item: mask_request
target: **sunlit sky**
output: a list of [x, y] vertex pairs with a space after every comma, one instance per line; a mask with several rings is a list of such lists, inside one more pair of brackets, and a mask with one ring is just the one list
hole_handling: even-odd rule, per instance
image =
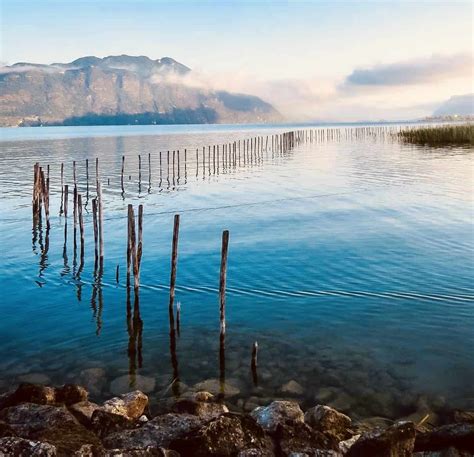
[[192, 68], [197, 78], [215, 87], [260, 95], [293, 117], [329, 119], [410, 118], [430, 114], [438, 104], [451, 96], [472, 92], [473, 50], [473, 3], [456, 1], [437, 2], [431, 1], [306, 1], [271, 2], [197, 1], [169, 2], [147, 0], [45, 1], [2, 0], [1, 60], [5, 65], [23, 61], [39, 63], [68, 62], [85, 55], [105, 56], [119, 54], [146, 55], [153, 59], [169, 56]]

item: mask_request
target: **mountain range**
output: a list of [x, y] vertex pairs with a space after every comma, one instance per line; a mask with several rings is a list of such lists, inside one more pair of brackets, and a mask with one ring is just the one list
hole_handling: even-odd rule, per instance
[[101, 58], [93, 56], [83, 57], [69, 63], [35, 64], [22, 62], [0, 68], [0, 126], [65, 125], [148, 124], [232, 123], [264, 123], [281, 121], [282, 117], [272, 105], [255, 96], [219, 91], [193, 84], [191, 69], [169, 57], [153, 60], [145, 56], [120, 55]]

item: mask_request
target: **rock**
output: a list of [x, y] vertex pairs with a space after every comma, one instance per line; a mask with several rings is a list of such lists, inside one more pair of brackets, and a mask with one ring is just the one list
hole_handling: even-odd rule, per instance
[[177, 451], [184, 456], [192, 455], [197, 457], [228, 456], [238, 455], [245, 451], [259, 452], [259, 456], [269, 455], [273, 455], [273, 444], [271, 440], [265, 433], [263, 429], [251, 418], [247, 416], [242, 416], [230, 413], [226, 413], [211, 421], [182, 438], [175, 440], [171, 443], [170, 448]]
[[286, 424], [278, 424], [274, 436], [279, 445], [280, 450], [283, 455], [288, 455], [298, 453], [314, 455], [315, 451], [323, 449], [328, 450], [338, 451], [338, 441], [333, 437], [328, 437], [304, 423], [296, 422], [290, 425]]
[[280, 391], [285, 394], [294, 395], [301, 395], [305, 392], [304, 391], [303, 387], [297, 382], [293, 380], [290, 380], [290, 381], [280, 387]]
[[205, 391], [199, 391], [194, 393], [193, 398], [195, 401], [206, 402], [211, 401], [214, 399], [214, 395], [209, 392]]
[[103, 368], [97, 367], [82, 370], [79, 376], [79, 383], [85, 387], [91, 394], [96, 396], [100, 395], [106, 383], [106, 372]]
[[474, 423], [455, 423], [438, 427], [428, 432], [422, 433], [418, 433], [415, 442], [415, 451], [433, 451], [442, 450], [450, 447], [454, 447], [460, 450], [468, 451], [474, 454]]
[[251, 415], [263, 429], [269, 432], [274, 432], [279, 424], [299, 422], [304, 422], [304, 415], [298, 404], [299, 403], [288, 401], [273, 401], [269, 406], [255, 408], [251, 413]]
[[152, 392], [155, 388], [156, 382], [154, 378], [138, 375], [133, 376], [133, 380], [128, 374], [119, 377], [113, 380], [110, 385], [110, 390], [114, 395], [118, 395], [126, 393], [136, 389], [142, 392], [147, 393]]
[[138, 419], [144, 412], [148, 404], [148, 397], [139, 390], [122, 395], [121, 397], [115, 397], [107, 401], [103, 405], [103, 409], [112, 413], [124, 416], [130, 419]]
[[0, 419], [4, 420], [20, 437], [33, 438], [35, 434], [45, 429], [63, 425], [77, 425], [78, 423], [72, 414], [64, 407], [59, 407], [48, 405], [39, 405], [31, 403], [22, 403], [22, 404], [7, 408], [0, 412]]
[[413, 457], [472, 457], [473, 454], [467, 451], [459, 450], [453, 447], [452, 447], [439, 451], [431, 451], [417, 452], [413, 454]]
[[84, 425], [89, 427], [91, 425], [91, 421], [94, 411], [101, 408], [100, 406], [92, 402], [88, 401], [83, 401], [69, 406], [69, 410], [76, 418], [80, 423]]
[[172, 441], [181, 437], [192, 431], [197, 429], [202, 425], [202, 421], [195, 416], [187, 414], [167, 414], [155, 418], [138, 429], [126, 430], [110, 434], [103, 441], [106, 448], [144, 449], [148, 447], [167, 447]]
[[462, 411], [456, 410], [453, 415], [454, 421], [458, 423], [467, 422], [474, 423], [474, 411]]
[[30, 373], [19, 376], [18, 379], [21, 383], [38, 384], [46, 385], [51, 384], [51, 380], [50, 377], [44, 374], [40, 373]]
[[56, 389], [56, 401], [68, 405], [70, 405], [81, 402], [84, 402], [88, 400], [88, 394], [87, 390], [83, 387], [78, 385], [72, 384], [66, 384], [61, 387]]
[[339, 449], [342, 454], [346, 454], [356, 441], [360, 438], [361, 434], [357, 434], [346, 440], [340, 441], [338, 447], [339, 445]]
[[324, 388], [320, 388], [315, 396], [315, 400], [319, 403], [323, 404], [333, 399], [336, 395], [336, 388], [326, 387], [322, 387]]
[[103, 438], [112, 433], [123, 430], [128, 429], [134, 428], [135, 425], [134, 422], [127, 417], [122, 415], [118, 415], [104, 410], [100, 408], [95, 410], [92, 414], [91, 419], [91, 428], [98, 437]]
[[231, 384], [227, 382], [221, 385], [220, 379], [209, 379], [204, 381], [203, 381], [196, 384], [191, 388], [195, 391], [206, 391], [214, 395], [220, 395], [223, 393], [225, 397], [229, 398], [237, 395], [240, 393], [240, 389]]
[[54, 457], [58, 455], [55, 446], [48, 443], [42, 443], [40, 442], [17, 437], [6, 437], [4, 438], [0, 438], [0, 456], [8, 456], [27, 457], [31, 456], [42, 457]]
[[315, 449], [311, 449], [306, 452], [292, 452], [287, 456], [290, 457], [343, 457], [343, 456], [340, 452], [332, 450]]
[[385, 430], [377, 429], [364, 433], [351, 447], [346, 455], [349, 457], [408, 457], [412, 456], [415, 440], [416, 433], [414, 424], [410, 422], [400, 422], [392, 425]]
[[184, 399], [176, 402], [173, 407], [173, 411], [177, 413], [186, 413], [198, 416], [199, 417], [204, 420], [210, 420], [223, 414], [229, 412], [229, 411], [226, 405], [219, 403], [201, 402], [190, 400]]
[[351, 423], [351, 419], [347, 416], [328, 406], [321, 405], [317, 405], [306, 412], [304, 416], [304, 421], [313, 428], [322, 432], [331, 434], [340, 441], [346, 440], [352, 436], [350, 429]]
[[391, 425], [392, 421], [386, 418], [378, 416], [373, 416], [375, 417], [368, 418], [358, 422], [354, 426], [355, 430], [360, 434], [367, 432], [371, 432], [370, 431], [376, 428], [380, 429], [384, 429]]
[[103, 457], [146, 457], [150, 456], [165, 457], [181, 457], [177, 452], [162, 448], [149, 447], [142, 449], [114, 449], [106, 450]]
[[56, 393], [54, 388], [35, 384], [23, 383], [16, 390], [11, 398], [10, 405], [11, 406], [17, 405], [25, 402], [39, 404], [51, 404], [55, 403], [56, 399]]
[[5, 422], [4, 421], [0, 421], [0, 438], [11, 436], [16, 436], [16, 434], [14, 430]]

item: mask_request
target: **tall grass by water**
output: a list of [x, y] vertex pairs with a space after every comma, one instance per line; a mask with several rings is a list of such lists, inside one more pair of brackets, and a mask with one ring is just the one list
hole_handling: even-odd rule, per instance
[[408, 143], [423, 145], [436, 146], [463, 145], [474, 145], [474, 124], [466, 124], [462, 125], [436, 126], [405, 130], [400, 131], [399, 134], [400, 139]]

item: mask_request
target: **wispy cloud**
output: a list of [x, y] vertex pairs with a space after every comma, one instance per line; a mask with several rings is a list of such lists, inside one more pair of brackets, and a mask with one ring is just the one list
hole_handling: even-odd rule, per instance
[[462, 77], [472, 73], [473, 63], [473, 59], [471, 55], [467, 54], [458, 54], [450, 56], [434, 56], [427, 58], [388, 64], [382, 64], [367, 68], [355, 69], [351, 74], [346, 77], [342, 86], [343, 89], [349, 89], [361, 86], [394, 86], [420, 84], [449, 79], [455, 77]]

